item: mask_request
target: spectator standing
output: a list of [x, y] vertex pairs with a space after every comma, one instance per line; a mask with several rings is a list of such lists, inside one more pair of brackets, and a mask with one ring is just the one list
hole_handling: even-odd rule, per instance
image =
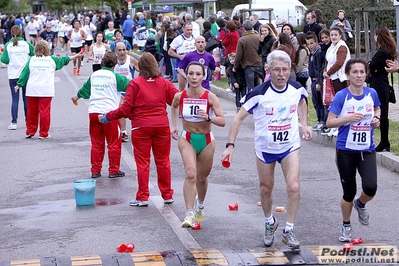
[[235, 95], [237, 111], [238, 112], [241, 107], [241, 103], [240, 100], [246, 95], [247, 89], [246, 91], [245, 73], [241, 66], [233, 71], [234, 64], [236, 59], [236, 54], [235, 52], [228, 54], [229, 65], [228, 65], [226, 73], [228, 73], [231, 86], [235, 92]]
[[217, 38], [219, 35], [219, 31], [217, 23], [216, 24], [217, 16], [215, 15], [211, 15], [208, 19], [211, 24], [211, 30], [213, 35]]
[[259, 33], [259, 29], [262, 24], [260, 23], [257, 15], [255, 14], [254, 14], [250, 16], [250, 20], [253, 25], [253, 29], [258, 33]]
[[311, 78], [311, 87], [312, 99], [313, 105], [315, 109], [317, 120], [317, 124], [311, 128], [315, 131], [321, 131], [325, 127], [325, 123], [327, 118], [327, 114], [326, 110], [323, 105], [322, 97], [321, 84], [322, 86], [321, 80], [323, 69], [324, 57], [321, 51], [321, 47], [318, 44], [318, 39], [316, 35], [312, 32], [308, 32], [306, 35], [306, 40], [307, 46], [310, 51], [308, 66], [309, 77]]
[[[351, 84], [336, 94], [330, 107], [327, 122], [327, 127], [339, 127], [338, 135], [336, 143], [336, 164], [338, 168], [343, 194], [341, 201], [341, 209], [343, 221], [339, 237], [339, 241], [344, 242], [350, 242], [352, 239], [351, 219], [352, 206], [358, 213], [359, 222], [363, 225], [369, 225], [369, 214], [366, 208], [366, 204], [373, 199], [377, 190], [377, 171], [376, 156], [373, 132], [375, 127], [380, 126], [380, 102], [376, 91], [363, 85], [366, 77], [366, 70], [367, 66], [365, 61], [361, 59], [350, 59], [345, 66], [345, 71]], [[356, 183], [356, 169], [362, 179], [362, 190], [360, 197], [356, 197], [357, 186]], [[353, 137], [353, 135], [360, 136], [362, 137]]]
[[197, 10], [195, 13], [195, 18], [196, 18], [195, 22], [199, 25], [200, 29], [200, 33], [202, 33], [204, 29], [203, 26], [204, 21], [205, 21], [202, 16], [202, 12]]
[[352, 32], [352, 28], [350, 22], [344, 17], [345, 15], [345, 11], [343, 10], [338, 10], [338, 18], [333, 21], [330, 28], [337, 27], [339, 27], [343, 32], [344, 33], [343, 36], [344, 41], [347, 42], [353, 37]]
[[[199, 62], [191, 62], [186, 69], [186, 74], [189, 85], [187, 89], [176, 94], [172, 103], [172, 135], [174, 139], [178, 140], [178, 146], [183, 162], [185, 170], [185, 176], [183, 190], [186, 210], [186, 214], [181, 227], [191, 227], [195, 221], [201, 222], [204, 218], [204, 202], [208, 187], [208, 176], [212, 168], [213, 160], [216, 144], [212, 131], [212, 124], [223, 127], [225, 124], [224, 114], [217, 96], [211, 92], [202, 87], [202, 82], [206, 74], [204, 66]], [[177, 125], [179, 113], [182, 118], [182, 123], [183, 129], [180, 135]]]
[[235, 22], [230, 20], [231, 21], [228, 21], [226, 25], [227, 31], [225, 38], [223, 39], [221, 43], [224, 48], [224, 55], [227, 56], [231, 53], [236, 53], [238, 41], [240, 37], [240, 36], [237, 30], [236, 31], [236, 26]]
[[[34, 47], [28, 42], [23, 40], [22, 35], [22, 31], [19, 27], [15, 25], [11, 30], [11, 34], [12, 38], [9, 42], [5, 44], [3, 53], [1, 55], [1, 62], [9, 66], [7, 70], [12, 99], [11, 108], [11, 123], [8, 127], [9, 130], [17, 130], [18, 111], [20, 95], [20, 90], [15, 91], [14, 89], [18, 82], [23, 69], [26, 63], [32, 55], [34, 57]], [[25, 119], [26, 121], [27, 113], [26, 86], [22, 86], [22, 96], [24, 107]]]
[[350, 59], [350, 52], [348, 47], [345, 42], [342, 30], [338, 27], [334, 27], [330, 29], [330, 33], [331, 45], [328, 49], [326, 53], [326, 66], [322, 76], [325, 78], [331, 78], [333, 82], [335, 93], [348, 86], [347, 85], [347, 78], [345, 72], [345, 66], [346, 62]]
[[123, 38], [127, 40], [131, 46], [132, 48], [133, 46], [133, 29], [135, 25], [134, 21], [132, 20], [130, 15], [127, 15], [125, 20], [124, 21], [122, 25], [122, 28]]
[[[281, 30], [281, 33], [285, 33], [286, 34], [290, 37], [291, 41], [292, 44], [296, 52], [299, 48], [299, 46], [296, 38], [296, 34], [292, 25], [288, 23], [284, 24]], [[294, 61], [295, 63], [295, 60]]]
[[265, 24], [259, 27], [259, 33], [260, 39], [257, 51], [260, 56], [261, 54], [262, 60], [262, 66], [266, 66], [264, 65], [267, 64], [267, 57], [270, 53], [273, 45], [276, 40], [277, 40], [273, 32], [269, 26]]
[[129, 118], [132, 122], [132, 137], [133, 151], [137, 167], [138, 190], [136, 194], [136, 199], [130, 202], [131, 206], [143, 207], [148, 206], [148, 199], [150, 195], [149, 187], [150, 159], [152, 149], [157, 170], [158, 184], [165, 205], [173, 203], [173, 190], [171, 184], [170, 152], [171, 146], [171, 133], [166, 105], [171, 105], [173, 98], [178, 91], [173, 84], [161, 77], [156, 60], [150, 53], [144, 52], [139, 60], [138, 65], [141, 71], [139, 76], [128, 84], [126, 98], [123, 104], [117, 109], [104, 114], [102, 121], [116, 121], [122, 117]]
[[296, 36], [299, 46], [299, 48], [297, 52], [295, 69], [296, 77], [296, 81], [300, 83], [306, 90], [307, 88], [307, 81], [309, 77], [308, 69], [309, 55], [309, 50], [306, 44], [305, 34], [303, 33], [297, 33]]
[[[319, 38], [321, 39], [321, 43], [319, 43], [320, 47], [321, 55], [322, 60], [323, 58], [323, 70], [320, 75], [318, 84], [316, 84], [316, 89], [318, 89], [322, 91], [324, 76], [323, 78], [323, 74], [325, 66], [325, 61], [326, 53], [329, 47], [331, 46], [330, 31], [329, 29], [323, 29], [319, 34]], [[325, 135], [329, 134], [331, 130], [325, 126], [321, 129], [321, 135]], [[324, 124], [326, 124], [327, 117], [328, 113], [328, 106], [324, 106], [325, 112], [325, 116]], [[321, 95], [323, 95], [322, 92]]]
[[285, 52], [290, 56], [291, 60], [291, 68], [290, 72], [289, 79], [293, 81], [296, 81], [296, 72], [295, 74], [296, 59], [297, 53], [295, 48], [292, 43], [289, 35], [285, 33], [281, 33], [273, 44], [272, 51], [276, 50], [280, 50]]
[[[325, 29], [326, 27], [326, 21], [320, 9], [316, 9], [312, 12], [315, 14], [316, 19], [316, 23], [320, 25], [322, 29]], [[319, 36], [318, 34], [317, 36]]]
[[55, 83], [54, 79], [56, 70], [60, 70], [75, 58], [81, 56], [80, 53], [70, 57], [66, 56], [62, 57], [51, 56], [49, 47], [47, 41], [43, 40], [40, 40], [35, 47], [35, 55], [28, 59], [17, 83], [15, 87], [16, 92], [25, 85], [26, 87], [27, 108], [26, 125], [26, 138], [32, 138], [36, 133], [40, 122], [39, 135], [39, 139], [47, 139], [51, 137], [49, 133], [51, 118], [51, 105], [52, 99], [55, 95]]
[[117, 29], [114, 32], [114, 40], [110, 42], [110, 50], [113, 52], [115, 52], [115, 48], [117, 43], [121, 42], [124, 43], [128, 52], [132, 50], [132, 46], [130, 44], [127, 40], [124, 40], [123, 35], [121, 30]]
[[[288, 81], [291, 65], [290, 58], [284, 51], [274, 51], [268, 55], [268, 64], [271, 70], [271, 81], [266, 82], [247, 93], [242, 106], [234, 118], [230, 128], [226, 149], [222, 154], [222, 160], [232, 161], [236, 138], [241, 124], [248, 115], [252, 114], [255, 121], [255, 150], [260, 189], [260, 197], [265, 218], [265, 228], [264, 243], [267, 248], [274, 243], [274, 235], [279, 223], [272, 213], [272, 194], [274, 183], [274, 173], [276, 162], [280, 162], [285, 177], [287, 194], [287, 220], [282, 236], [282, 240], [290, 249], [300, 249], [300, 244], [294, 234], [294, 224], [299, 205], [300, 194], [299, 169], [300, 163], [299, 152], [301, 139], [298, 126], [298, 113], [302, 126], [302, 133], [307, 141], [312, 138], [312, 131], [307, 125], [307, 107], [306, 102], [307, 92], [303, 87], [299, 87], [297, 82]], [[285, 139], [277, 136], [289, 136]], [[276, 110], [287, 110], [280, 113]]]
[[[348, 86], [347, 81], [347, 76], [345, 73], [345, 67], [346, 63], [350, 58], [350, 52], [345, 42], [342, 30], [338, 27], [334, 27], [330, 29], [330, 33], [331, 45], [328, 49], [326, 53], [326, 66], [323, 72], [323, 78], [331, 78], [334, 88], [335, 94], [339, 91]], [[332, 128], [328, 134], [330, 136], [338, 136], [337, 128]]]
[[177, 27], [175, 22], [171, 22], [170, 29], [169, 27], [166, 31], [166, 41], [164, 45], [164, 51], [165, 49], [167, 54], [168, 54], [171, 66], [172, 72], [172, 81], [173, 83], [177, 83], [178, 81], [178, 79], [177, 74], [178, 76], [176, 65], [177, 58], [170, 56], [168, 52], [170, 48], [170, 45], [174, 39], [174, 38], [178, 36], [177, 32], [175, 31], [175, 27]]
[[128, 14], [124, 7], [121, 8], [121, 13], [120, 26], [121, 24], [123, 28], [123, 25], [126, 20], [127, 18], [128, 20], [128, 15], [129, 17], [130, 19], [130, 15], [129, 15]]
[[370, 86], [376, 90], [381, 104], [380, 109], [381, 107], [380, 128], [381, 138], [380, 142], [376, 148], [376, 152], [390, 151], [389, 132], [389, 120], [388, 116], [389, 112], [389, 94], [390, 86], [388, 78], [388, 74], [385, 68], [387, 60], [395, 60], [398, 54], [396, 42], [388, 28], [382, 26], [377, 28], [374, 36], [377, 46], [377, 50], [371, 61], [369, 63], [369, 70], [371, 77], [370, 82]]
[[305, 34], [310, 31], [314, 32], [317, 35], [315, 36], [319, 36], [319, 32], [323, 29], [322, 28], [316, 21], [316, 16], [314, 12], [308, 12], [306, 15], [306, 24], [303, 29], [303, 33], [305, 33]]
[[105, 113], [118, 108], [120, 99], [120, 92], [125, 92], [130, 79], [112, 71], [117, 62], [117, 56], [113, 53], [106, 53], [102, 61], [102, 69], [94, 72], [78, 91], [77, 95], [73, 96], [71, 99], [75, 104], [80, 98], [89, 99], [89, 106], [88, 110], [89, 116], [89, 131], [91, 142], [91, 178], [97, 178], [101, 177], [102, 162], [104, 161], [105, 147], [107, 142], [109, 166], [108, 168], [109, 178], [125, 177], [125, 172], [120, 171], [121, 147], [122, 145], [119, 120], [115, 120], [103, 125], [99, 120], [99, 116]]
[[240, 64], [244, 70], [245, 74], [245, 78], [248, 92], [252, 90], [255, 86], [261, 83], [256, 82], [259, 78], [263, 80], [262, 60], [260, 56], [257, 52], [258, 47], [259, 43], [259, 37], [253, 29], [252, 23], [247, 19], [243, 24], [244, 32], [242, 37], [238, 41], [236, 53], [236, 59], [234, 65], [234, 69], [238, 69]]

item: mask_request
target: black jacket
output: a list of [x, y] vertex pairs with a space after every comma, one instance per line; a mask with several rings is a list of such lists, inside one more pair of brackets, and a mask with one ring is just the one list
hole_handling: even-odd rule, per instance
[[266, 36], [263, 41], [260, 41], [258, 47], [257, 52], [262, 58], [262, 62], [266, 62], [266, 59], [268, 55], [271, 51], [272, 46], [276, 39], [275, 37], [269, 34], [269, 35]]

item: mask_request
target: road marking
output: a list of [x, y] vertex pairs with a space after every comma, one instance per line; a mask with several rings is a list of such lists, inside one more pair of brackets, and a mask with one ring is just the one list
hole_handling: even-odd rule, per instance
[[[152, 196], [148, 199], [153, 202], [161, 214], [171, 227], [177, 236], [183, 244], [187, 249], [201, 249], [200, 245], [196, 241], [193, 237], [188, 231], [190, 229], [181, 228], [181, 221], [169, 206], [163, 203], [163, 199], [159, 196]], [[124, 161], [133, 172], [137, 172], [137, 168], [132, 155], [128, 151], [124, 145], [122, 145], [122, 158]], [[79, 87], [76, 83], [70, 76], [68, 72], [63, 68], [62, 70], [67, 77], [67, 78], [72, 85], [75, 90], [78, 91]], [[149, 188], [154, 188], [154, 185], [149, 181]], [[88, 101], [85, 101], [85, 104], [88, 105]]]

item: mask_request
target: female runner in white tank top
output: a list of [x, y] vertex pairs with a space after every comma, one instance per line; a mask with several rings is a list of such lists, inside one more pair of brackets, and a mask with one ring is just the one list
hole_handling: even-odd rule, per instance
[[100, 69], [101, 69], [101, 62], [106, 52], [110, 52], [110, 49], [108, 44], [104, 43], [105, 41], [105, 37], [104, 32], [100, 31], [95, 34], [95, 38], [96, 42], [91, 45], [89, 49], [89, 57], [88, 59], [93, 61], [92, 69], [93, 71], [94, 72]]

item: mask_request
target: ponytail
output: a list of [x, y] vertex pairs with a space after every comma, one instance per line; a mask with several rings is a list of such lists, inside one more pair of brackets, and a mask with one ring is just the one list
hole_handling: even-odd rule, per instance
[[14, 37], [13, 42], [13, 46], [17, 46], [18, 44], [18, 36], [14, 35], [16, 36], [12, 36]]

